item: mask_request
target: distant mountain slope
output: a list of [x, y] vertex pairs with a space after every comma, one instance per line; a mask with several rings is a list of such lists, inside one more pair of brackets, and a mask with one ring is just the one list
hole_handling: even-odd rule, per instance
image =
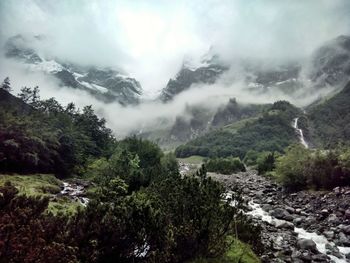
[[322, 103], [312, 107], [309, 111], [309, 118], [311, 126], [311, 130], [312, 136], [315, 141], [316, 145], [321, 146], [333, 146], [339, 142], [344, 141], [350, 142], [350, 82], [348, 82], [346, 86], [339, 93], [328, 99]]
[[211, 84], [215, 83], [218, 78], [229, 68], [218, 60], [217, 56], [213, 55], [210, 59], [204, 59], [201, 63], [201, 65], [194, 68], [188, 65], [184, 64], [174, 79], [170, 79], [165, 88], [161, 92], [159, 99], [164, 102], [170, 101], [177, 95], [184, 91], [189, 89], [193, 84]]
[[345, 85], [350, 78], [350, 36], [346, 36], [342, 35], [324, 44], [324, 45], [314, 52], [311, 63], [311, 71], [309, 75], [310, 80], [317, 86], [326, 86]]
[[[325, 95], [338, 89], [350, 79], [350, 36], [340, 36], [325, 43], [315, 50], [310, 57], [304, 59], [306, 61], [290, 61], [282, 64], [268, 63], [266, 61], [237, 59], [230, 67], [230, 72], [232, 79], [242, 79], [247, 91], [258, 95], [267, 93], [293, 95], [304, 99], [306, 95], [314, 98], [314, 93], [322, 90]], [[228, 71], [229, 67], [222, 63], [216, 54], [215, 59], [203, 61], [202, 65], [195, 67], [191, 67], [185, 64], [175, 77], [169, 80], [167, 86], [163, 89], [159, 98], [165, 102], [169, 101], [182, 92], [189, 89], [194, 83], [198, 86], [209, 84], [215, 84], [224, 72]]]
[[179, 157], [187, 157], [193, 155], [207, 156], [211, 157], [218, 156], [222, 157], [231, 156], [236, 156], [243, 158], [248, 150], [264, 151], [277, 151], [282, 152], [286, 146], [298, 141], [298, 137], [292, 125], [293, 118], [303, 113], [300, 110], [289, 103], [284, 101], [280, 101], [273, 104], [261, 117], [249, 119], [234, 128], [225, 127], [221, 129], [215, 130], [198, 138], [178, 147], [175, 154]]
[[142, 133], [141, 136], [156, 142], [165, 149], [170, 149], [194, 139], [213, 130], [224, 126], [228, 124], [234, 123], [247, 118], [259, 116], [264, 110], [270, 106], [266, 104], [262, 105], [248, 104], [237, 103], [236, 99], [232, 98], [224, 105], [214, 110], [201, 105], [197, 105], [187, 106], [184, 113], [181, 115], [177, 116], [175, 122], [169, 127], [162, 130], [158, 130]]
[[20, 35], [8, 39], [5, 45], [5, 53], [6, 57], [14, 59], [26, 65], [31, 71], [40, 71], [53, 76], [59, 80], [62, 86], [71, 87], [71, 88], [84, 90], [88, 92], [98, 99], [107, 102], [117, 102], [123, 105], [134, 104], [138, 104], [142, 90], [140, 83], [136, 80], [126, 76], [115, 70], [108, 68], [85, 67], [70, 63], [64, 63], [56, 58], [48, 58], [38, 54], [31, 46], [40, 41], [44, 41], [44, 37], [35, 37], [31, 40]]

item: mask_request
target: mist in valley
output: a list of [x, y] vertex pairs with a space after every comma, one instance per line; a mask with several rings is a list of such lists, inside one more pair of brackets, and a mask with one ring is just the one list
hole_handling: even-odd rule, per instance
[[[143, 92], [137, 105], [121, 105], [117, 103], [106, 103], [97, 99], [87, 92], [62, 86], [58, 80], [43, 71], [37, 70], [21, 62], [7, 58], [2, 53], [0, 78], [10, 77], [14, 95], [18, 93], [23, 86], [39, 86], [42, 98], [55, 97], [59, 102], [66, 104], [72, 101], [80, 108], [86, 105], [93, 105], [96, 112], [107, 120], [108, 125], [119, 138], [130, 134], [168, 128], [172, 126], [177, 116], [183, 116], [186, 121], [187, 106], [198, 106], [214, 112], [234, 97], [241, 104], [257, 104], [272, 103], [278, 100], [287, 100], [299, 107], [304, 107], [321, 97], [325, 96], [338, 87], [323, 86], [315, 89], [315, 84], [310, 82], [309, 76], [312, 71], [312, 58], [315, 50], [337, 36], [349, 34], [350, 29], [349, 2], [340, 0], [332, 1], [323, 1], [310, 1], [302, 4], [295, 1], [248, 2], [244, 1], [185, 1], [156, 1], [151, 3], [147, 1], [73, 1], [2, 1], [0, 5], [1, 43], [3, 47], [8, 38], [20, 34], [32, 40], [34, 36], [41, 36], [40, 41], [34, 40], [23, 43], [48, 60], [53, 59], [85, 66], [94, 66], [100, 68], [111, 67], [139, 81]], [[185, 63], [190, 68], [206, 67], [207, 63], [202, 58], [215, 55], [227, 69], [212, 83], [194, 83], [165, 104], [157, 98], [170, 79], [174, 79]], [[256, 90], [248, 80], [252, 72], [246, 68], [256, 68], [260, 71], [272, 71], [289, 64], [297, 65], [300, 70], [297, 81], [301, 88], [287, 91], [272, 87]]]

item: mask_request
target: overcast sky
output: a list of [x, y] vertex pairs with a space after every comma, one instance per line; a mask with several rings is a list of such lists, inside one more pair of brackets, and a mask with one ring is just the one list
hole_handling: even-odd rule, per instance
[[159, 1], [65, 0], [0, 0], [0, 32], [2, 40], [19, 33], [33, 35], [43, 34], [49, 37], [50, 43], [46, 51], [55, 56], [75, 62], [105, 66], [113, 66], [122, 68], [132, 76], [138, 79], [146, 91], [151, 92], [157, 91], [165, 86], [169, 78], [173, 77], [182, 65], [184, 57], [198, 58], [207, 52], [211, 46], [229, 63], [239, 57], [249, 57], [280, 60], [305, 57], [320, 44], [340, 34], [348, 34], [350, 30], [350, 0], [308, 0], [304, 1], [292, 0], [225, 0]]

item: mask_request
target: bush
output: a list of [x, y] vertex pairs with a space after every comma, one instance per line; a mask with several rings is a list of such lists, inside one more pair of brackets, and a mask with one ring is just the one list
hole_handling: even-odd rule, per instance
[[275, 153], [267, 152], [263, 152], [259, 154], [259, 155], [256, 162], [257, 162], [257, 169], [259, 174], [262, 175], [266, 174], [266, 173], [274, 170], [275, 166]]
[[309, 155], [309, 151], [301, 145], [297, 144], [291, 146], [286, 149], [286, 154], [282, 156], [277, 159], [276, 169], [276, 173], [277, 179], [280, 182], [286, 187], [294, 190], [298, 190], [303, 189], [306, 185], [306, 178], [304, 174], [304, 168], [307, 162]]
[[246, 170], [244, 165], [239, 158], [236, 158], [230, 157], [228, 158], [218, 158], [210, 159], [205, 163], [206, 167], [209, 172], [215, 172], [225, 174], [230, 174], [241, 171], [245, 171]]
[[320, 189], [331, 189], [338, 186], [350, 185], [350, 178], [349, 159], [350, 155], [348, 149], [326, 150], [328, 151], [323, 150], [311, 151], [304, 148], [300, 145], [295, 145], [287, 149], [285, 155], [278, 158], [276, 168], [276, 178], [285, 186], [293, 190], [298, 190], [307, 188]]

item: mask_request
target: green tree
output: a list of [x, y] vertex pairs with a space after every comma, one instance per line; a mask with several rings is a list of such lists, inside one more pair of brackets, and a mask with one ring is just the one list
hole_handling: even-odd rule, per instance
[[1, 85], [1, 89], [2, 89], [8, 92], [11, 92], [12, 90], [9, 77], [6, 77], [3, 81], [3, 83]]
[[307, 179], [304, 173], [304, 168], [308, 160], [309, 156], [309, 150], [299, 144], [295, 144], [287, 148], [285, 155], [281, 156], [277, 159], [276, 168], [276, 175], [278, 180], [285, 186], [296, 190], [304, 188], [306, 184]]

